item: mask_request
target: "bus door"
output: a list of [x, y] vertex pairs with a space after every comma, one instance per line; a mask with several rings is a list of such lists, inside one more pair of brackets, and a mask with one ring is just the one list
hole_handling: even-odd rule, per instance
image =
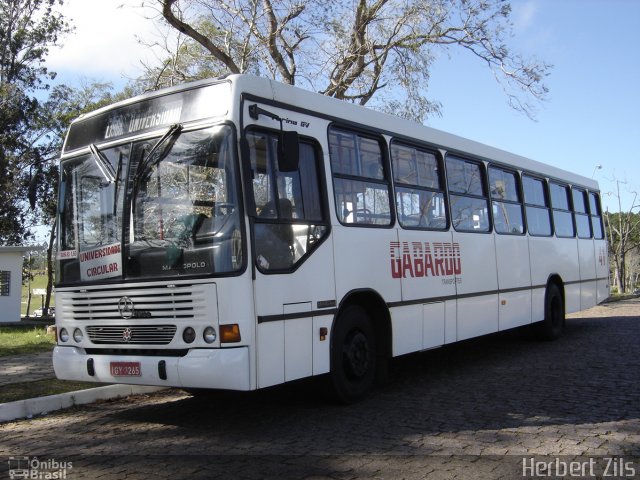
[[448, 231], [441, 232], [437, 231], [429, 232], [399, 229], [399, 241], [392, 244], [391, 251], [393, 275], [401, 279], [403, 306], [393, 310], [393, 354], [397, 355], [430, 348], [456, 341], [456, 272], [461, 272], [461, 267], [458, 247], [452, 240], [452, 234]]
[[447, 154], [446, 166], [451, 216], [451, 221], [453, 228], [453, 244], [456, 248], [456, 255], [460, 260], [460, 272], [456, 274], [457, 310], [457, 341], [497, 331], [499, 327], [498, 322], [498, 285], [494, 236], [491, 232], [491, 223], [488, 197], [486, 189], [484, 164]]
[[525, 233], [523, 209], [523, 198], [517, 172], [496, 167], [491, 165], [488, 170], [489, 176], [489, 183], [495, 239], [496, 260], [499, 292], [499, 331], [520, 326], [531, 323], [532, 319], [531, 269], [530, 264], [529, 241]]
[[335, 297], [332, 242], [326, 241], [329, 233], [326, 206], [321, 193], [321, 150], [315, 143], [302, 141], [299, 145], [299, 162], [294, 171], [282, 171], [278, 163], [278, 132], [251, 130], [246, 133], [250, 171], [249, 213], [251, 229], [255, 311], [257, 316], [256, 349], [258, 370], [257, 381], [259, 388], [329, 371], [329, 332], [336, 304]]
[[392, 242], [391, 251], [392, 277], [402, 280], [402, 306], [393, 309], [393, 351], [394, 355], [425, 349], [456, 341], [456, 274], [461, 272], [459, 250], [453, 242], [447, 219], [447, 213], [441, 153], [393, 140], [390, 150], [394, 175], [397, 217], [399, 225], [397, 242]]
[[601, 232], [596, 231], [598, 226], [589, 214], [587, 192], [574, 186], [572, 190], [574, 218], [578, 240], [578, 250], [580, 277], [581, 282], [580, 287], [580, 309], [586, 309], [597, 304], [597, 283], [595, 280], [597, 277], [597, 258], [594, 251], [595, 247], [594, 236], [601, 236]]

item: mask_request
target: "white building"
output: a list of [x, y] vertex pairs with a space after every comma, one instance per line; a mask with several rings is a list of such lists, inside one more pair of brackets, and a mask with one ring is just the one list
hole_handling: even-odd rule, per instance
[[22, 274], [23, 257], [28, 251], [41, 250], [43, 247], [25, 246], [0, 246], [0, 323], [16, 322], [20, 320], [21, 308]]

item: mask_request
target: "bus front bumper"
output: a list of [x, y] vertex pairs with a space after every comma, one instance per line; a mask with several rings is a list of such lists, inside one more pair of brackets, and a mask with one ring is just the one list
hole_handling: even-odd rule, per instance
[[[96, 382], [211, 389], [251, 390], [249, 354], [248, 347], [217, 349], [192, 349], [184, 357], [125, 355], [111, 355], [87, 354], [82, 348], [61, 346], [56, 346], [53, 351], [53, 364], [55, 373], [58, 379]], [[112, 374], [113, 366], [125, 364], [135, 368], [120, 370], [129, 374], [116, 376]]]

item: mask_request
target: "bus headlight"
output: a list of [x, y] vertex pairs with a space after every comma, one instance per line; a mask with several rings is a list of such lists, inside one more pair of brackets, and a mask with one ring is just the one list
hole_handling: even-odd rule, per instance
[[59, 333], [59, 337], [62, 342], [67, 342], [69, 339], [69, 334], [66, 328], [62, 328]]
[[73, 335], [73, 337], [76, 343], [78, 343], [82, 342], [83, 338], [83, 334], [80, 328], [75, 328]]
[[186, 327], [183, 332], [182, 336], [185, 343], [193, 343], [196, 337], [196, 333], [194, 329], [191, 327]]
[[209, 344], [214, 343], [217, 337], [217, 336], [215, 328], [211, 326], [207, 326], [209, 327], [206, 327], [203, 333], [203, 337], [205, 342]]

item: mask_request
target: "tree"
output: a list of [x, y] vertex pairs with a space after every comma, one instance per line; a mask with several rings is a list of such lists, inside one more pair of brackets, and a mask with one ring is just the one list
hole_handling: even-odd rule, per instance
[[[548, 91], [543, 81], [550, 68], [548, 64], [512, 53], [505, 41], [510, 32], [510, 5], [502, 0], [364, 0], [327, 2], [323, 0], [182, 0], [147, 0], [143, 3], [156, 5], [163, 19], [181, 34], [178, 48], [172, 51], [160, 67], [150, 69], [146, 79], [152, 87], [163, 86], [168, 81], [194, 79], [214, 71], [228, 73], [252, 73], [277, 79], [289, 84], [298, 84], [326, 95], [364, 105], [368, 104], [420, 121], [439, 109], [439, 104], [426, 98], [431, 65], [438, 51], [452, 47], [462, 48], [486, 63], [503, 86], [513, 107], [531, 116], [533, 111], [532, 99], [543, 100]], [[201, 69], [193, 69], [193, 63], [181, 60], [193, 54]]]
[[28, 206], [24, 200], [27, 196], [34, 198], [35, 187], [32, 178], [44, 168], [49, 156], [50, 147], [34, 125], [40, 124], [43, 111], [34, 93], [48, 88], [47, 82], [55, 76], [43, 65], [50, 46], [55, 45], [60, 35], [70, 31], [70, 27], [61, 14], [55, 11], [54, 6], [62, 4], [61, 0], [3, 0], [0, 4], [0, 112], [0, 190], [3, 194], [0, 198], [0, 243], [20, 243], [28, 235], [27, 220]]
[[46, 253], [47, 277], [47, 293], [44, 307], [46, 312], [49, 308], [53, 279], [53, 254], [57, 223], [56, 223], [58, 183], [58, 159], [61, 153], [66, 132], [72, 120], [82, 114], [104, 106], [122, 97], [130, 96], [127, 91], [115, 96], [111, 94], [112, 86], [108, 83], [93, 82], [76, 89], [63, 85], [53, 88], [46, 102], [42, 103], [31, 127], [31, 135], [39, 139], [41, 152], [41, 161], [34, 166], [29, 185], [29, 194], [32, 211], [31, 215], [36, 219], [36, 223], [50, 226], [48, 246]]
[[640, 203], [637, 202], [637, 194], [633, 194], [631, 206], [627, 211], [623, 211], [620, 193], [620, 181], [616, 180], [617, 190], [614, 195], [618, 200], [618, 204], [619, 212], [611, 214], [607, 211], [604, 217], [609, 249], [610, 263], [614, 269], [615, 282], [618, 287], [618, 293], [625, 293], [634, 287], [633, 279], [630, 283], [628, 280], [632, 277], [633, 266], [628, 273], [626, 269], [630, 266], [628, 256], [634, 251], [640, 250], [640, 213], [634, 213], [633, 210], [640, 208]]

